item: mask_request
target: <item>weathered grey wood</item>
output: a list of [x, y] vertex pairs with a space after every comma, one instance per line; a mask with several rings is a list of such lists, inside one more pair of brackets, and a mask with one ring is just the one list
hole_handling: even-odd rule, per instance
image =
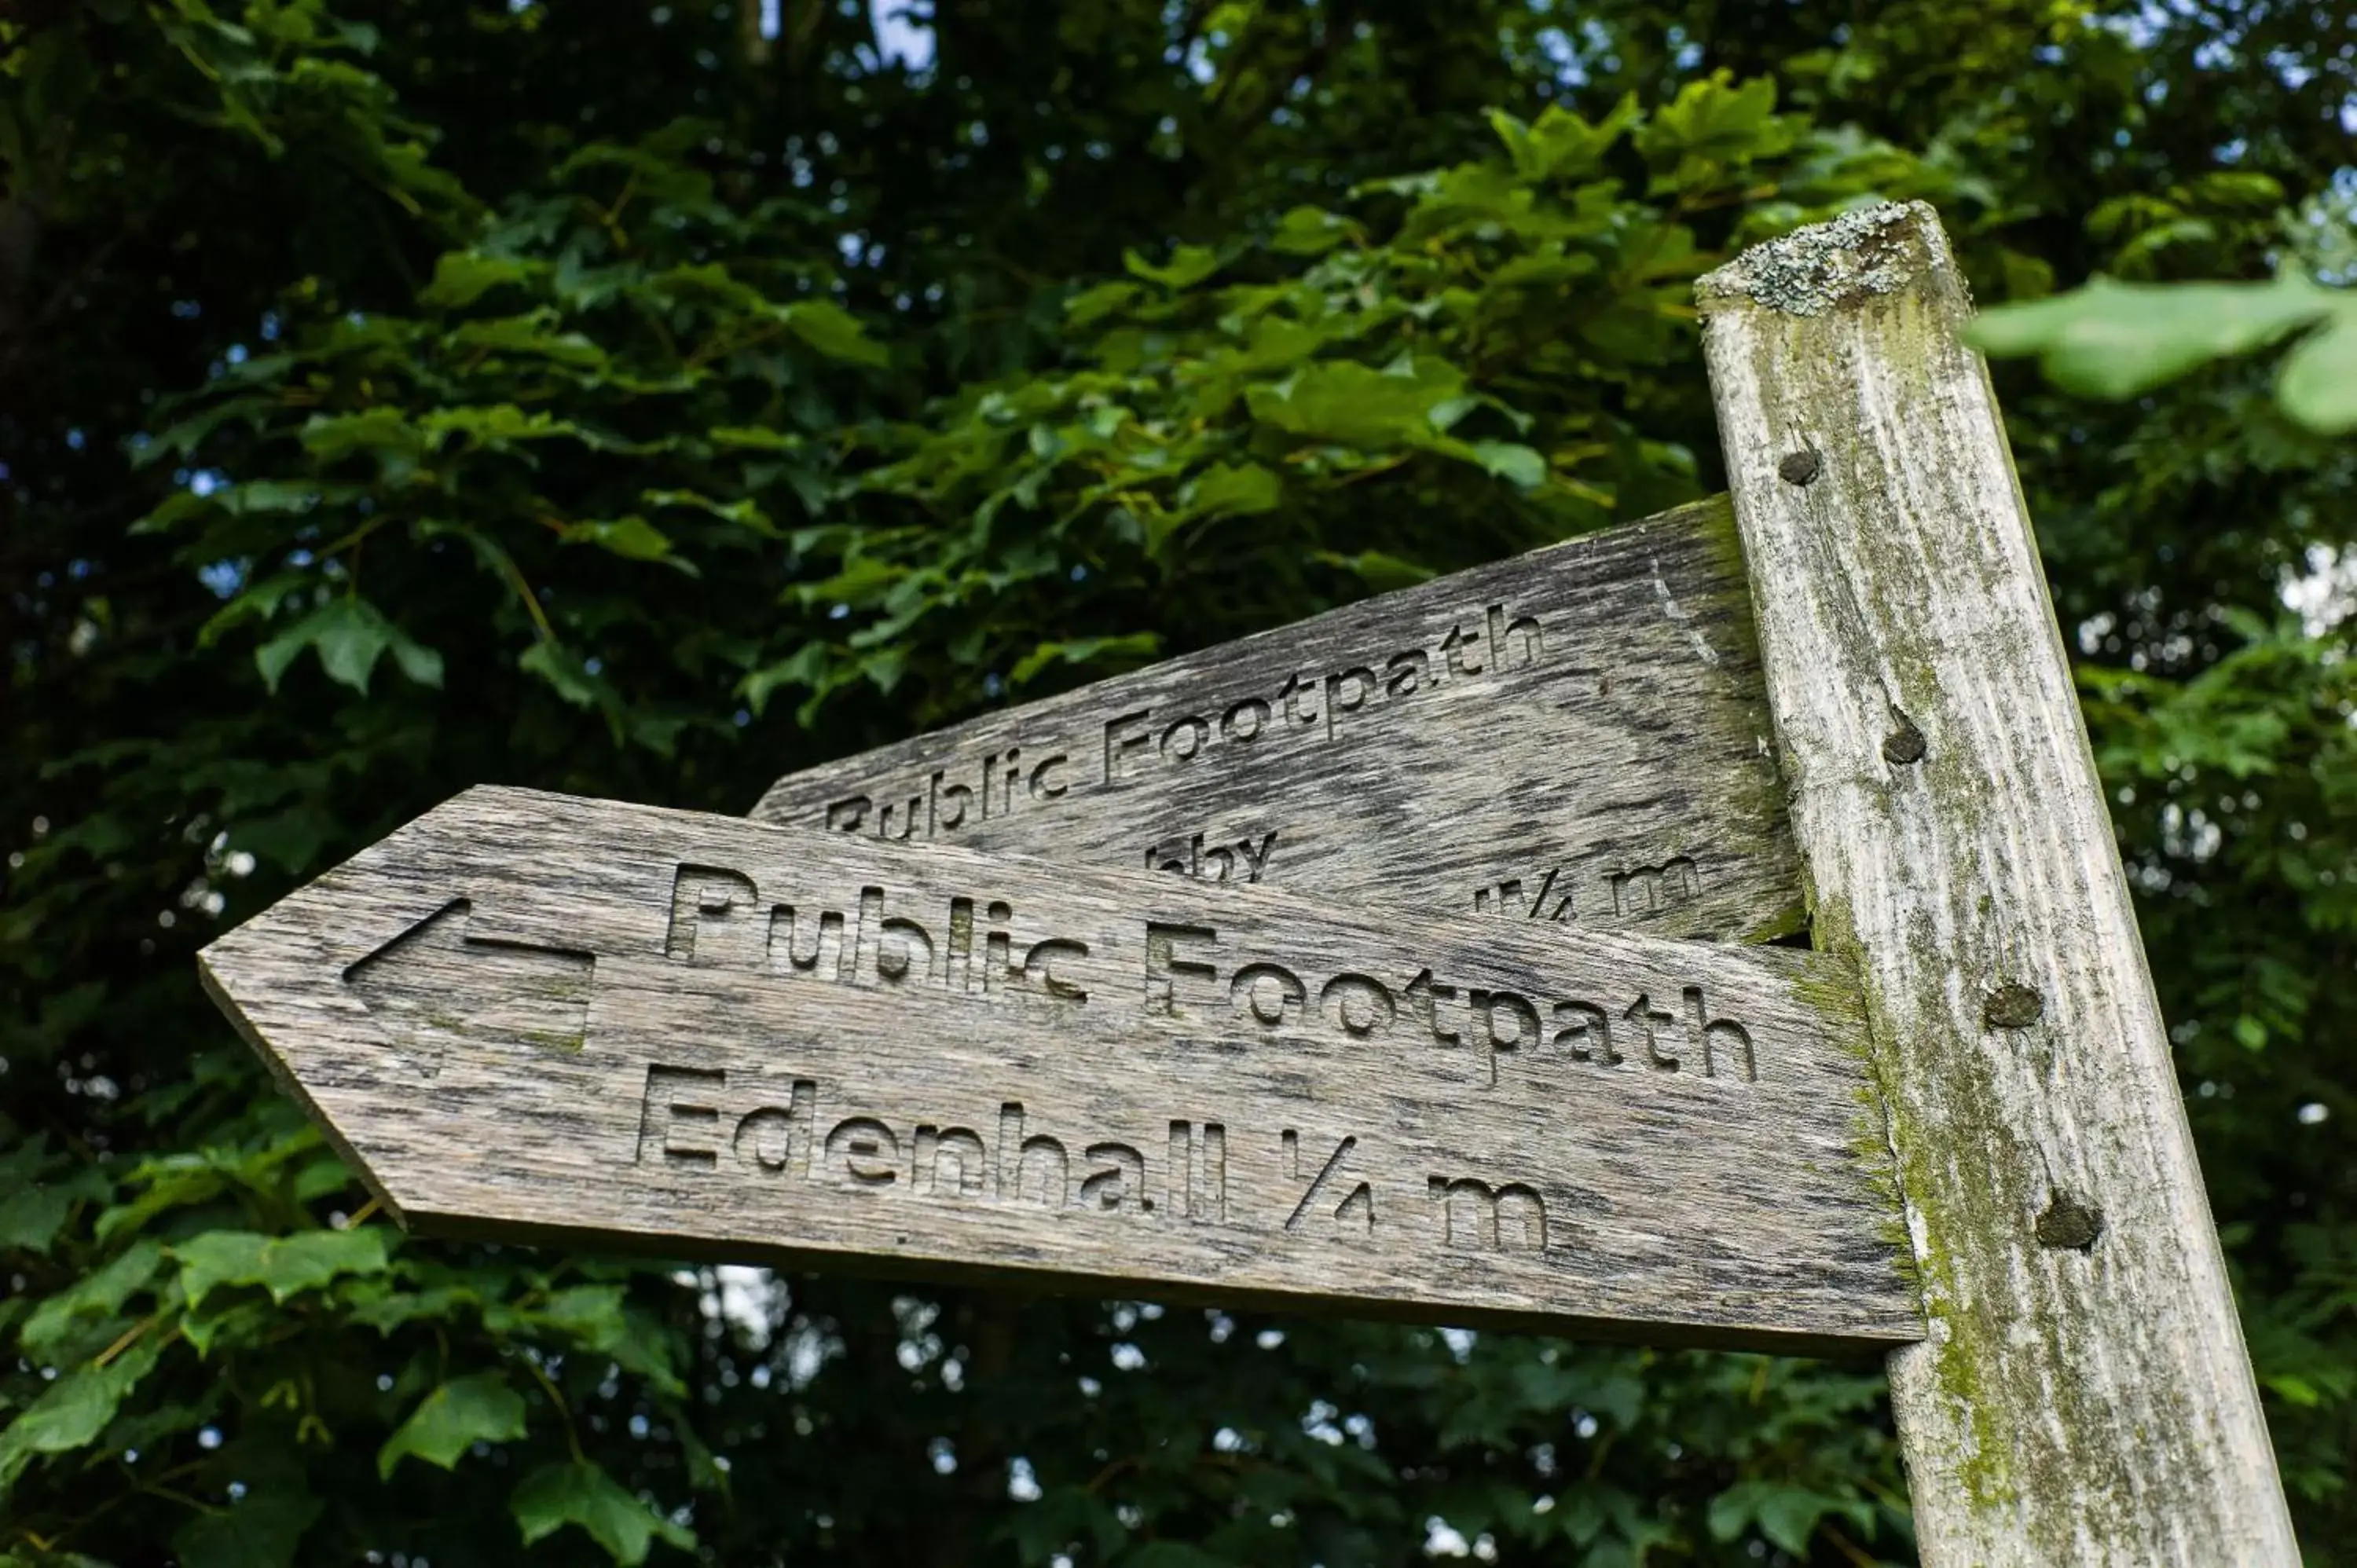
[[1846, 966], [1811, 954], [1500, 924], [1423, 932], [1265, 890], [981, 855], [490, 788], [461, 796], [205, 950], [208, 984], [404, 1221], [434, 1230], [930, 1274], [988, 1273], [1465, 1321], [1493, 1318], [1677, 1342], [1813, 1348], [1903, 1342], [1921, 1331]]
[[1373, 897], [1412, 910], [1644, 929], [1662, 935], [1761, 940], [1798, 929], [1798, 869], [1772, 761], [1755, 642], [1730, 514], [1723, 498], [1372, 600], [781, 779], [753, 810], [757, 820], [1101, 865], [1280, 885], [1340, 902]]
[[1930, 1320], [1929, 1339], [1892, 1357], [1892, 1387], [1927, 1564], [2293, 1563], [2297, 1552], [2140, 941], [2019, 489], [1984, 366], [1958, 339], [1971, 306], [1933, 213], [1921, 204], [1867, 210], [1745, 253], [1700, 285], [1708, 359], [1820, 948], [1859, 961]]

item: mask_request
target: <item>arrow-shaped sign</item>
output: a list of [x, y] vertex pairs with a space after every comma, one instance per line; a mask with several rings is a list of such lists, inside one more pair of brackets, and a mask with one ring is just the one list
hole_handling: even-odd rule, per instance
[[1802, 1348], [1919, 1337], [1851, 981], [1838, 965], [1810, 954], [1496, 924], [1438, 938], [1267, 891], [908, 847], [704, 816], [487, 788], [447, 804], [206, 950], [208, 983], [406, 1222], [442, 1231], [841, 1265], [909, 1274], [1017, 1273], [1120, 1290], [1328, 1304], [1361, 1312], [1530, 1322], [1662, 1340]]

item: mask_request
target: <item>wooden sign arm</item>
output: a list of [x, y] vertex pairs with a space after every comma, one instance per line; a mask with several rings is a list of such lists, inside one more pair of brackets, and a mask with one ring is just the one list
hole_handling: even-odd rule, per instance
[[1700, 283], [1707, 356], [1797, 834], [1805, 860], [1816, 945], [1858, 961], [1931, 1332], [1890, 1359], [1893, 1395], [1926, 1564], [2297, 1563], [2298, 1552], [2120, 862], [2021, 494], [1984, 364], [1959, 338], [1972, 306], [1934, 213], [1921, 203], [1862, 210], [1748, 252]]

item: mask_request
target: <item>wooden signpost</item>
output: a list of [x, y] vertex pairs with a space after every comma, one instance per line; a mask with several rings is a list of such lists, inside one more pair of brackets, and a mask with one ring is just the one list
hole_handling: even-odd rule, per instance
[[1849, 974], [1815, 955], [1530, 927], [1413, 929], [1265, 891], [1147, 874], [1080, 869], [512, 790], [477, 789], [428, 815], [206, 950], [209, 985], [404, 1221], [441, 1231], [877, 1266], [901, 1273], [1027, 1274], [1135, 1290], [1276, 1300], [1695, 1343], [1811, 1348], [1901, 1343], [1921, 1333]]
[[1922, 203], [1867, 209], [1754, 250], [1701, 283], [1706, 349], [1760, 629], [1780, 747], [1809, 875], [1815, 945], [1857, 959], [1925, 1294], [1929, 1337], [1891, 1359], [1892, 1388], [1924, 1561], [1931, 1564], [2296, 1564], [2299, 1560], [2105, 805], [1986, 368], [1960, 338], [1972, 307], [1935, 214]]
[[1379, 897], [1446, 919], [1476, 913], [1695, 937], [1762, 940], [1800, 928], [1799, 872], [1774, 763], [1749, 608], [1730, 509], [1723, 498], [1409, 589], [780, 779], [752, 811], [758, 820], [915, 843], [942, 843], [1300, 890], [1337, 901]]
[[[213, 993], [405, 1224], [505, 1239], [834, 1263], [919, 1276], [993, 1275], [1686, 1343], [1802, 1349], [1885, 1347], [1927, 1564], [2296, 1563], [2298, 1559], [2103, 800], [1986, 371], [1958, 337], [1970, 308], [1935, 219], [1920, 206], [1862, 211], [1745, 253], [1699, 290], [1734, 501], [1691, 507], [780, 780], [748, 822], [505, 790], [471, 790], [218, 941], [202, 960]], [[1746, 946], [1807, 925], [1817, 952]]]

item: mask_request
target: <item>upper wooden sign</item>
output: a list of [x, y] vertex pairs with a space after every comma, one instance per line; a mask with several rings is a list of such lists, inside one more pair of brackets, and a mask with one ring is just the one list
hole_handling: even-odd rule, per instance
[[210, 946], [202, 960], [210, 989], [404, 1222], [503, 1240], [584, 1240], [710, 1255], [844, 1262], [899, 1273], [1010, 1273], [1118, 1290], [1306, 1303], [1460, 1321], [1496, 1318], [1667, 1341], [1802, 1349], [1919, 1337], [1852, 978], [1836, 961], [1798, 952], [1508, 926], [1425, 931], [1266, 891], [774, 829], [727, 819], [486, 788], [459, 797]]
[[1776, 768], [1744, 576], [1727, 504], [1721, 499], [1476, 569], [795, 775], [776, 783], [751, 813], [758, 820], [891, 841], [956, 843], [1111, 867], [1175, 872], [1204, 881], [1279, 885], [1339, 901], [1374, 897], [1413, 908], [1647, 930], [1667, 936], [1764, 940], [1800, 926], [1800, 877]]

